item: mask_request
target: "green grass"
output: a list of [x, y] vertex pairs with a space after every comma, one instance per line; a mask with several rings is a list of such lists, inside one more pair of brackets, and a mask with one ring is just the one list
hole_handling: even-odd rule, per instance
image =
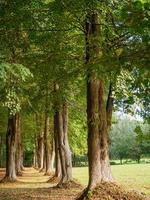
[[[112, 168], [112, 172], [114, 177], [117, 182], [125, 186], [126, 188], [131, 189], [137, 190], [150, 195], [150, 164], [128, 164], [126, 165], [115, 165], [111, 166]], [[79, 180], [83, 185], [87, 185], [88, 179], [88, 168], [86, 167], [82, 167], [77, 168], [73, 168], [73, 174], [74, 178]]]

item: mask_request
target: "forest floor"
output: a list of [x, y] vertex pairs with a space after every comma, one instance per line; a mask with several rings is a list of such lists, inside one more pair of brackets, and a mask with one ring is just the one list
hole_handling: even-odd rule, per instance
[[[24, 172], [23, 171], [23, 176], [18, 177], [18, 179], [16, 183], [1, 183], [0, 186], [0, 200], [73, 200], [78, 193], [81, 192], [81, 188], [61, 189], [53, 188], [54, 184], [48, 183], [46, 182], [49, 180], [49, 176], [44, 176], [44, 173], [40, 173], [36, 170], [33, 168], [26, 168]], [[5, 173], [4, 169], [0, 169], [0, 179], [2, 179]]]

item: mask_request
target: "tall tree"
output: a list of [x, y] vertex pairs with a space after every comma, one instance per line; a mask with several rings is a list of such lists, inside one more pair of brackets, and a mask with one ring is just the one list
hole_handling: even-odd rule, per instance
[[22, 161], [22, 157], [23, 151], [22, 153], [23, 149], [22, 139], [21, 128], [21, 117], [20, 113], [17, 113], [16, 116], [16, 144], [17, 142], [16, 147], [16, 171], [17, 175], [22, 175], [22, 165], [23, 165]]
[[[70, 149], [69, 145], [68, 136], [68, 111], [67, 104], [66, 102], [62, 103], [61, 98], [58, 100], [55, 99], [55, 112], [54, 125], [56, 133], [55, 145], [59, 145], [55, 147], [57, 153], [59, 152], [57, 160], [57, 162], [59, 162], [59, 158], [60, 159], [61, 173], [60, 182], [58, 183], [58, 187], [63, 187], [64, 184], [69, 184], [70, 181], [72, 181], [72, 158]], [[59, 96], [60, 89], [58, 85], [59, 84], [55, 84], [55, 97], [56, 99], [58, 94]], [[57, 163], [57, 165], [60, 164], [58, 163]], [[57, 149], [58, 147], [58, 151]], [[56, 166], [58, 167], [60, 166]]]
[[6, 174], [3, 180], [1, 181], [9, 181], [11, 182], [16, 180], [16, 153], [17, 136], [18, 128], [18, 122], [17, 117], [19, 112], [21, 108], [21, 99], [19, 98], [20, 94], [20, 90], [21, 85], [26, 79], [28, 77], [32, 74], [30, 72], [27, 68], [17, 64], [12, 63], [10, 64], [6, 63], [2, 63], [1, 66], [5, 72], [7, 74], [6, 75], [2, 83], [3, 84], [3, 88], [5, 92], [4, 106], [8, 108], [8, 124], [6, 136]]
[[98, 46], [97, 41], [100, 34], [100, 31], [98, 15], [97, 13], [92, 13], [88, 16], [88, 20], [86, 23], [86, 61], [88, 73], [87, 92], [87, 109], [88, 131], [88, 147], [89, 169], [89, 186], [88, 184], [89, 189], [93, 188], [102, 181], [112, 181], [113, 179], [111, 173], [109, 161], [108, 148], [108, 140], [107, 119], [106, 107], [105, 92], [105, 84], [104, 86], [106, 80], [100, 79], [98, 78], [96, 73], [94, 72], [88, 67], [90, 63], [94, 61], [94, 58], [98, 59], [101, 55], [101, 51]]

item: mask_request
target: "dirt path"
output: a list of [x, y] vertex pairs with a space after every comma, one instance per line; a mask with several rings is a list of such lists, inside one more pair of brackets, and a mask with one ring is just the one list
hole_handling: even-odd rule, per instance
[[[44, 176], [44, 174], [40, 173], [36, 170], [32, 168], [26, 168], [24, 172], [22, 177], [18, 177], [18, 181], [15, 183], [0, 184], [0, 200], [73, 200], [78, 193], [79, 193], [81, 189], [76, 188], [72, 189], [61, 189], [51, 188], [55, 185], [46, 182], [49, 178], [48, 176]], [[4, 175], [4, 170], [0, 169], [0, 180]]]

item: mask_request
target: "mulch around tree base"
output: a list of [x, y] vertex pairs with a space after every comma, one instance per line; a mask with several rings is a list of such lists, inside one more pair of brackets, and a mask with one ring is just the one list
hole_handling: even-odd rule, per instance
[[150, 199], [146, 197], [147, 196], [141, 194], [136, 191], [129, 191], [124, 188], [123, 187], [118, 185], [115, 183], [105, 183], [105, 182], [96, 187], [93, 191], [89, 191], [85, 198], [81, 198], [84, 200], [150, 200]]
[[60, 178], [53, 176], [46, 182], [49, 183], [53, 183], [54, 184], [59, 182], [60, 180]]
[[74, 179], [75, 180], [73, 180], [63, 183], [56, 185], [56, 188], [60, 188], [61, 190], [61, 188], [66, 189], [81, 189], [82, 191], [83, 187], [78, 181]]

